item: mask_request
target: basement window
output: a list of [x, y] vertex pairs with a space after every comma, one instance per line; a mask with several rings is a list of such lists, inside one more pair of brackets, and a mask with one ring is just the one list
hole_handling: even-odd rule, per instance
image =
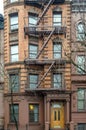
[[39, 121], [39, 104], [29, 104], [29, 122], [34, 123], [38, 123]]
[[19, 105], [17, 104], [13, 104], [11, 105], [10, 106], [10, 111], [9, 109], [10, 113], [10, 122], [15, 123], [15, 118], [17, 123], [19, 119]]

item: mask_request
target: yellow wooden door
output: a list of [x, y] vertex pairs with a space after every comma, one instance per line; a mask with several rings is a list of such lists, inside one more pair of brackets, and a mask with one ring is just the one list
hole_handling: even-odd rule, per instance
[[52, 102], [51, 109], [51, 128], [64, 128], [64, 108], [63, 103], [57, 102], [53, 103]]

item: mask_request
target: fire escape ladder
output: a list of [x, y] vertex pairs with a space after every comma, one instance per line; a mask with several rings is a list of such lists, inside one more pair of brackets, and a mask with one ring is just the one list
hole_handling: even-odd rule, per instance
[[38, 53], [36, 57], [36, 60], [38, 58], [47, 44], [55, 30], [55, 27], [51, 32], [47, 39], [44, 43], [41, 49]]
[[40, 81], [37, 86], [37, 89], [39, 87], [41, 83], [47, 75], [50, 70], [54, 64], [55, 62], [54, 60], [50, 66], [47, 71], [40, 80]]
[[45, 14], [49, 8], [49, 6], [55, 1], [53, 0], [49, 0], [48, 4], [47, 5], [44, 9], [38, 21], [37, 20], [37, 25], [38, 25]]

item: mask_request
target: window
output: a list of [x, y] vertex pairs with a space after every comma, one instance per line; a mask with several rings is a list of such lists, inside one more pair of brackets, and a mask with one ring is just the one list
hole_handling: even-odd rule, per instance
[[62, 45], [59, 43], [54, 43], [53, 46], [53, 51], [54, 55], [53, 53], [55, 60], [57, 58], [58, 59], [62, 57]]
[[85, 74], [85, 71], [84, 71], [86, 67], [85, 66], [86, 57], [84, 55], [80, 55], [78, 56], [77, 57], [77, 66], [78, 64], [77, 70], [79, 74]]
[[33, 13], [29, 13], [29, 26], [33, 26], [32, 27], [35, 25], [36, 25], [38, 19], [38, 15]]
[[14, 105], [10, 105], [10, 122], [16, 123], [15, 122], [15, 118], [18, 123], [19, 118], [19, 105], [17, 104], [12, 104]]
[[18, 74], [10, 74], [9, 77], [10, 88], [10, 92], [12, 89], [12, 92], [18, 92], [19, 90], [19, 78]]
[[53, 85], [55, 89], [56, 88], [61, 89], [62, 87], [62, 74], [53, 74], [53, 83], [54, 81]]
[[86, 130], [86, 124], [84, 123], [79, 123], [78, 126], [78, 130]]
[[35, 74], [30, 74], [29, 77], [29, 86], [31, 89], [35, 89], [37, 87], [38, 81], [38, 75], [37, 74], [33, 75]]
[[35, 122], [35, 123], [39, 122], [39, 105], [37, 104], [30, 104], [29, 107], [29, 122]]
[[36, 58], [38, 50], [38, 45], [36, 45], [30, 44], [29, 47], [29, 57], [32, 58]]
[[13, 31], [17, 31], [18, 29], [18, 14], [12, 14], [14, 15], [10, 16], [10, 30]]
[[11, 54], [11, 62], [19, 61], [18, 60], [18, 45], [14, 45], [10, 46], [11, 50], [10, 48], [11, 51], [10, 54], [11, 52], [10, 56]]
[[85, 104], [86, 100], [85, 98], [86, 96], [86, 89], [78, 89], [78, 110], [85, 110], [86, 108]]
[[84, 24], [80, 22], [77, 27], [77, 38], [80, 42], [81, 41], [85, 40], [85, 25]]
[[62, 13], [60, 12], [54, 11], [53, 14], [53, 26], [61, 26], [62, 24]]
[[10, 4], [11, 3], [18, 1], [19, 0], [10, 0]]

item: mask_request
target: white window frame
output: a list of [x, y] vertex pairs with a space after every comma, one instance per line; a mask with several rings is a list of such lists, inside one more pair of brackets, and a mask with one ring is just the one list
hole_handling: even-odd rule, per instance
[[10, 48], [10, 58], [11, 62], [17, 62], [19, 59], [18, 47], [18, 43], [17, 45], [11, 45]]

